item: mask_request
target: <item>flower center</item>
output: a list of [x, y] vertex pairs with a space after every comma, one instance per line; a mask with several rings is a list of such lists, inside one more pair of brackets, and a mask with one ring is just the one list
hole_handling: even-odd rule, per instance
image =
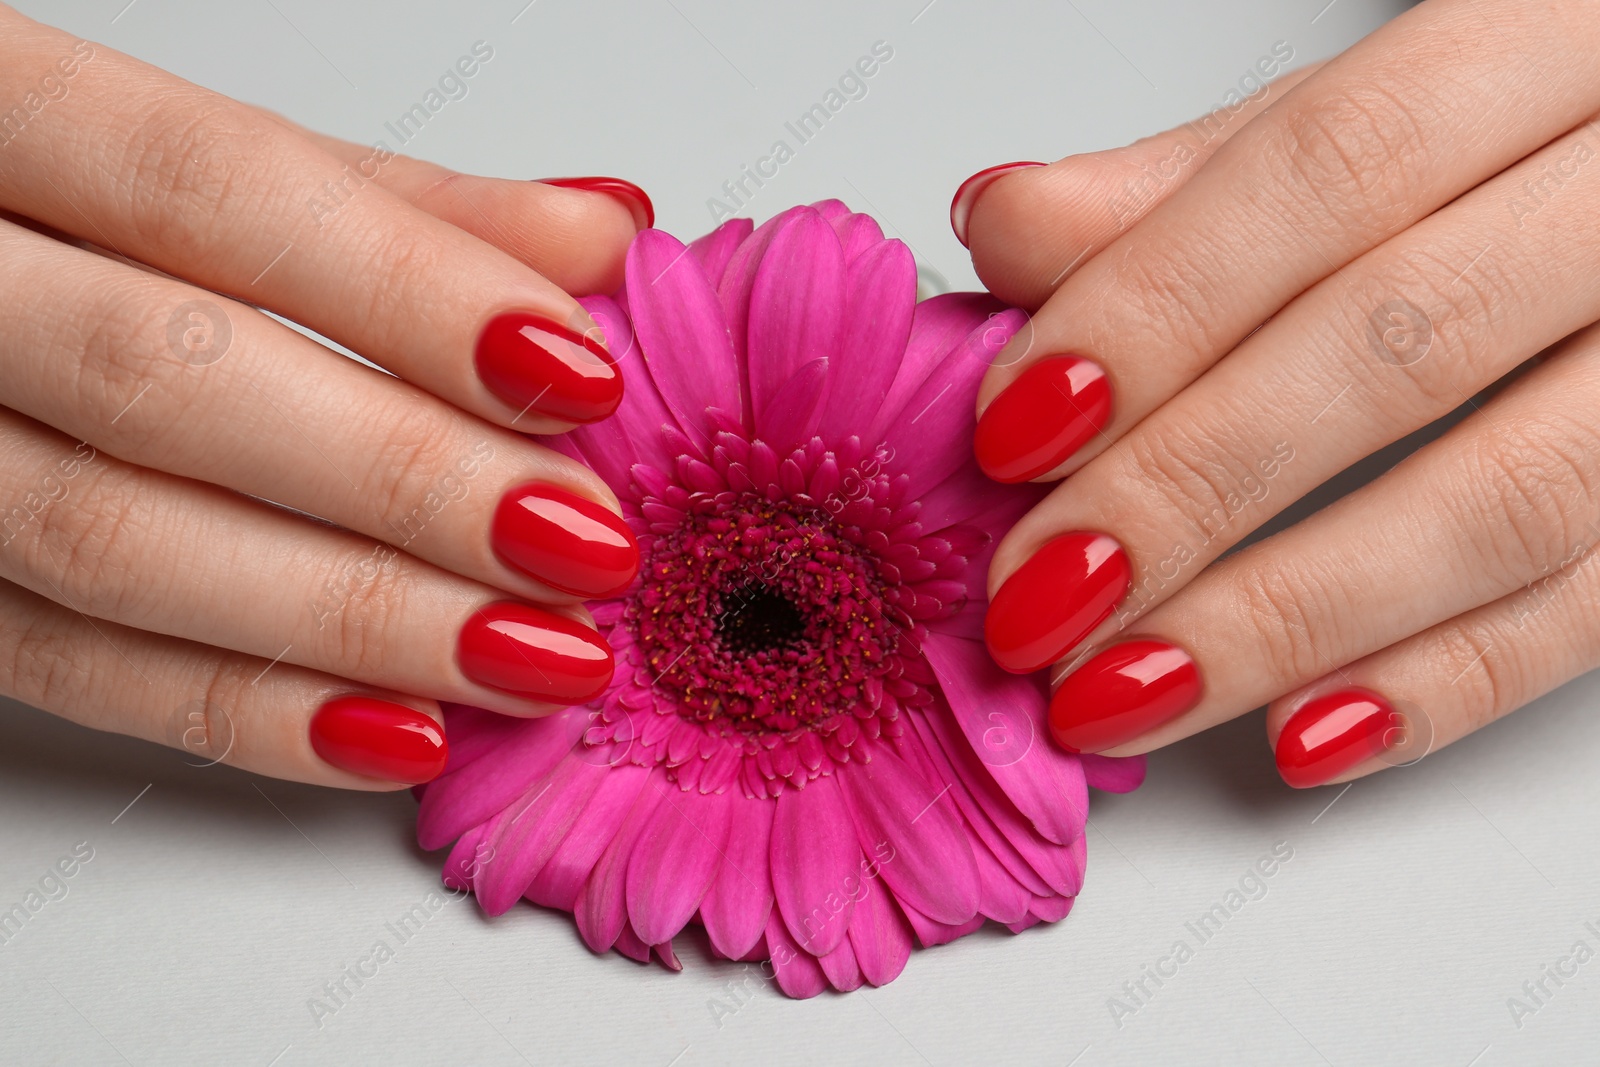
[[900, 631], [890, 617], [899, 610], [884, 603], [885, 584], [876, 555], [852, 539], [828, 511], [808, 499], [772, 499], [773, 493], [697, 493], [687, 498], [682, 525], [655, 537], [639, 588], [626, 611], [658, 690], [672, 696], [678, 716], [698, 722], [716, 734], [748, 736], [817, 728], [836, 716], [877, 710], [884, 676], [897, 670]]

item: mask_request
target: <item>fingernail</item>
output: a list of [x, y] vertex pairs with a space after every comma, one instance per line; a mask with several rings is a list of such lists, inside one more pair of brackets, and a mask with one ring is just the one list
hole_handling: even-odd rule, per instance
[[508, 565], [562, 592], [587, 597], [607, 597], [619, 594], [630, 585], [639, 567], [639, 554], [636, 539], [625, 521], [605, 506], [556, 486], [532, 481], [507, 491], [498, 504], [491, 523], [491, 544], [496, 554]]
[[1296, 789], [1323, 785], [1365, 761], [1402, 743], [1405, 735], [1406, 721], [1386, 699], [1373, 691], [1351, 687], [1311, 699], [1290, 717], [1279, 736], [1275, 753], [1276, 765], [1285, 782]]
[[464, 674], [478, 684], [529, 699], [567, 704], [583, 703], [606, 691], [614, 666], [611, 650], [595, 631], [575, 621], [532, 606], [514, 602], [498, 602], [479, 609], [466, 623], [458, 638], [457, 659]]
[[500, 399], [519, 411], [532, 411], [568, 422], [589, 423], [609, 416], [620, 404], [623, 388], [621, 376], [605, 347], [594, 337], [544, 317], [526, 312], [510, 312], [497, 315], [486, 324], [476, 344], [475, 363], [481, 382]]
[[1033, 364], [992, 401], [979, 420], [974, 434], [974, 452], [980, 468], [991, 478], [1002, 483], [1019, 483], [1041, 476], [1063, 463], [1099, 432], [1109, 419], [1112, 401], [1109, 381], [1099, 365], [1080, 356], [1066, 355], [1045, 359]]
[[1194, 707], [1201, 695], [1201, 681], [1194, 661], [1183, 649], [1158, 639], [1134, 639], [1110, 646], [1093, 657], [1068, 676], [1052, 697], [1048, 720], [1053, 737], [1061, 747], [1072, 753], [1099, 753], [1132, 740]]
[[605, 176], [587, 176], [537, 179], [542, 184], [605, 194], [623, 203], [634, 216], [636, 226], [640, 229], [650, 228], [654, 225], [655, 216], [652, 201], [641, 187], [622, 179]]
[[369, 697], [352, 695], [329, 700], [313, 715], [308, 729], [311, 747], [322, 760], [335, 767], [365, 777], [413, 785], [431, 781], [443, 771], [449, 750], [443, 729], [434, 719], [413, 708]]
[[977, 172], [964, 181], [958, 188], [952, 200], [950, 210], [950, 222], [955, 235], [963, 245], [967, 246], [967, 227], [971, 211], [983, 191], [994, 181], [1005, 174], [1018, 170], [1047, 165], [1041, 162], [1019, 161], [994, 166]]
[[1105, 534], [1072, 531], [1046, 543], [1005, 581], [990, 603], [985, 620], [985, 641], [993, 659], [1005, 670], [1015, 673], [1034, 672], [1062, 658], [1108, 617], [1126, 593], [1132, 576], [1129, 562], [1119, 543]]

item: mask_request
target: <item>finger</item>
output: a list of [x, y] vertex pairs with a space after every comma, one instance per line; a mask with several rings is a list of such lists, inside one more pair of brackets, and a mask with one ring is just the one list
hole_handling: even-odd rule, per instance
[[[1119, 628], [1179, 591], [1201, 568], [1306, 493], [1363, 457], [1440, 418], [1519, 364], [1600, 316], [1600, 240], [1574, 235], [1573, 222], [1600, 211], [1600, 182], [1584, 163], [1595, 158], [1596, 133], [1587, 127], [1559, 140], [1373, 251], [1303, 295], [1219, 364], [1063, 483], [1010, 533], [996, 554], [991, 578], [1004, 580], [989, 611], [990, 649], [1011, 670], [1034, 670], [1063, 656], [1115, 607]], [[1086, 530], [1111, 535], [1099, 583], [1090, 580], [1083, 559], [1050, 557], [1070, 551], [1053, 541], [1087, 536]], [[1570, 176], [1545, 210], [1519, 217], [1507, 209], [1529, 184], [1563, 172]], [[1091, 602], [1097, 612], [1063, 630], [1057, 612]]]
[[[305, 201], [348, 178], [342, 163], [273, 119], [102, 47], [88, 45], [67, 92], [0, 152], [0, 205], [205, 287], [265, 307], [343, 345], [428, 391], [484, 418], [528, 432], [549, 432], [605, 417], [621, 399], [621, 378], [588, 316], [569, 295], [516, 260], [374, 185], [359, 188], [330, 215], [308, 212]], [[7, 82], [35, 80], [76, 47], [68, 36], [7, 11], [0, 12], [0, 51]], [[615, 269], [624, 247], [595, 245], [589, 252]]]
[[1553, 359], [1522, 378], [1481, 410], [1387, 474], [1291, 528], [1209, 567], [1195, 582], [1139, 621], [1140, 640], [1111, 643], [1069, 674], [1052, 700], [1052, 731], [1064, 745], [1117, 756], [1148, 751], [1226, 721], [1345, 664], [1511, 593], [1559, 568], [1593, 539], [1591, 531], [1600, 520], [1600, 434], [1594, 423], [1594, 398], [1600, 395], [1600, 330], [1591, 330]]
[[1600, 664], [1600, 571], [1595, 554], [1600, 528], [1591, 528], [1587, 542], [1563, 567], [1507, 597], [1447, 621], [1354, 662], [1269, 706], [1267, 726], [1280, 776], [1296, 789], [1348, 781], [1393, 766], [1409, 765], [1483, 727]]
[[353, 361], [333, 357], [326, 349], [265, 315], [173, 280], [151, 276], [0, 222], [0, 392], [13, 408], [129, 462], [227, 487], [331, 520], [467, 577], [528, 597], [559, 601], [614, 594], [632, 581], [638, 550], [608, 487], [587, 467]]
[[1319, 67], [1320, 63], [1274, 77], [1294, 55], [1293, 45], [1280, 40], [1241, 83], [1245, 93], [1233, 92], [1209, 114], [1122, 147], [1070, 156], [1048, 165], [1034, 164], [981, 171], [964, 182], [952, 200], [951, 221], [958, 238], [970, 248], [974, 267], [985, 287], [1008, 304], [1036, 310], [1074, 270], [1093, 257], [1188, 181], [1228, 138]]
[[217, 488], [122, 463], [11, 412], [0, 409], [0, 500], [23, 501], [0, 518], [0, 577], [92, 617], [317, 670], [350, 680], [513, 714], [532, 715], [594, 698], [610, 680], [612, 655], [579, 609], [552, 611], [505, 599], [499, 590], [455, 576], [365, 538]]
[[134, 736], [182, 750], [191, 766], [226, 764], [278, 778], [356, 790], [391, 790], [430, 780], [443, 770], [448, 750], [437, 704], [355, 686], [328, 675], [87, 618], [5, 581], [0, 583], [0, 692], [88, 727]]
[[[625, 247], [638, 230], [654, 225], [654, 207], [645, 191], [626, 180], [604, 177], [518, 181], [461, 174], [436, 164], [400, 155], [385, 147], [359, 145], [310, 130], [274, 113], [264, 112], [341, 161], [346, 177], [307, 201], [307, 210], [317, 216], [330, 216], [369, 182], [393, 193], [406, 202], [505, 251], [573, 295], [615, 292], [623, 283], [621, 258], [596, 257], [593, 249]], [[464, 56], [463, 62], [476, 66], [477, 60]]]
[[[1058, 476], [1082, 465], [1202, 373], [1300, 293], [1591, 116], [1600, 106], [1600, 69], [1582, 60], [1600, 46], [1600, 23], [1576, 0], [1538, 7], [1496, 0], [1469, 4], [1422, 5], [1388, 24], [1301, 83], [1222, 145], [1206, 166], [1130, 231], [1070, 276], [1025, 330], [1001, 352], [979, 391], [981, 463], [1004, 481]], [[1079, 413], [1064, 371], [1076, 368], [1065, 356], [1089, 361], [1116, 403], [1098, 423]], [[1060, 384], [1069, 402], [1046, 405], [1029, 397], [1049, 397]], [[1538, 69], [1506, 55], [1541, 55]]]

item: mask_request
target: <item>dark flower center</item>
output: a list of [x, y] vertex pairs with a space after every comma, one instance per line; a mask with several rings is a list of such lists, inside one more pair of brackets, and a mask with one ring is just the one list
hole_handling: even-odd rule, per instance
[[717, 618], [716, 628], [721, 644], [737, 653], [746, 654], [799, 646], [804, 636], [805, 618], [792, 602], [763, 584], [753, 584], [730, 590], [722, 595], [722, 612]]

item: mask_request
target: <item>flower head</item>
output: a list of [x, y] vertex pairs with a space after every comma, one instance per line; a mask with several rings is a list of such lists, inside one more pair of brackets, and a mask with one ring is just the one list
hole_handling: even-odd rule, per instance
[[444, 874], [496, 915], [522, 899], [572, 912], [588, 945], [678, 967], [671, 940], [692, 920], [703, 925], [718, 956], [770, 962], [777, 985], [791, 997], [893, 980], [913, 946], [946, 943], [993, 919], [1015, 931], [1065, 917], [1083, 880], [1088, 785], [1124, 792], [1143, 780], [1144, 761], [1063, 754], [1046, 741], [1044, 682], [996, 669], [981, 644], [986, 570], [996, 537], [1040, 498], [1038, 486], [1000, 486], [982, 477], [970, 455], [975, 389], [991, 359], [1026, 319], [984, 295], [952, 294], [917, 303], [913, 258], [870, 219], [831, 201], [789, 210], [758, 228], [736, 219], [686, 247], [662, 231], [643, 230], [628, 253], [624, 292], [584, 300], [614, 355], [635, 368], [616, 416], [569, 433], [557, 445], [592, 466], [616, 492], [641, 544], [642, 570], [629, 591], [590, 607], [617, 656], [612, 686], [593, 705], [534, 722], [450, 708], [451, 766], [423, 791], [418, 834], [425, 848], [456, 842]]

